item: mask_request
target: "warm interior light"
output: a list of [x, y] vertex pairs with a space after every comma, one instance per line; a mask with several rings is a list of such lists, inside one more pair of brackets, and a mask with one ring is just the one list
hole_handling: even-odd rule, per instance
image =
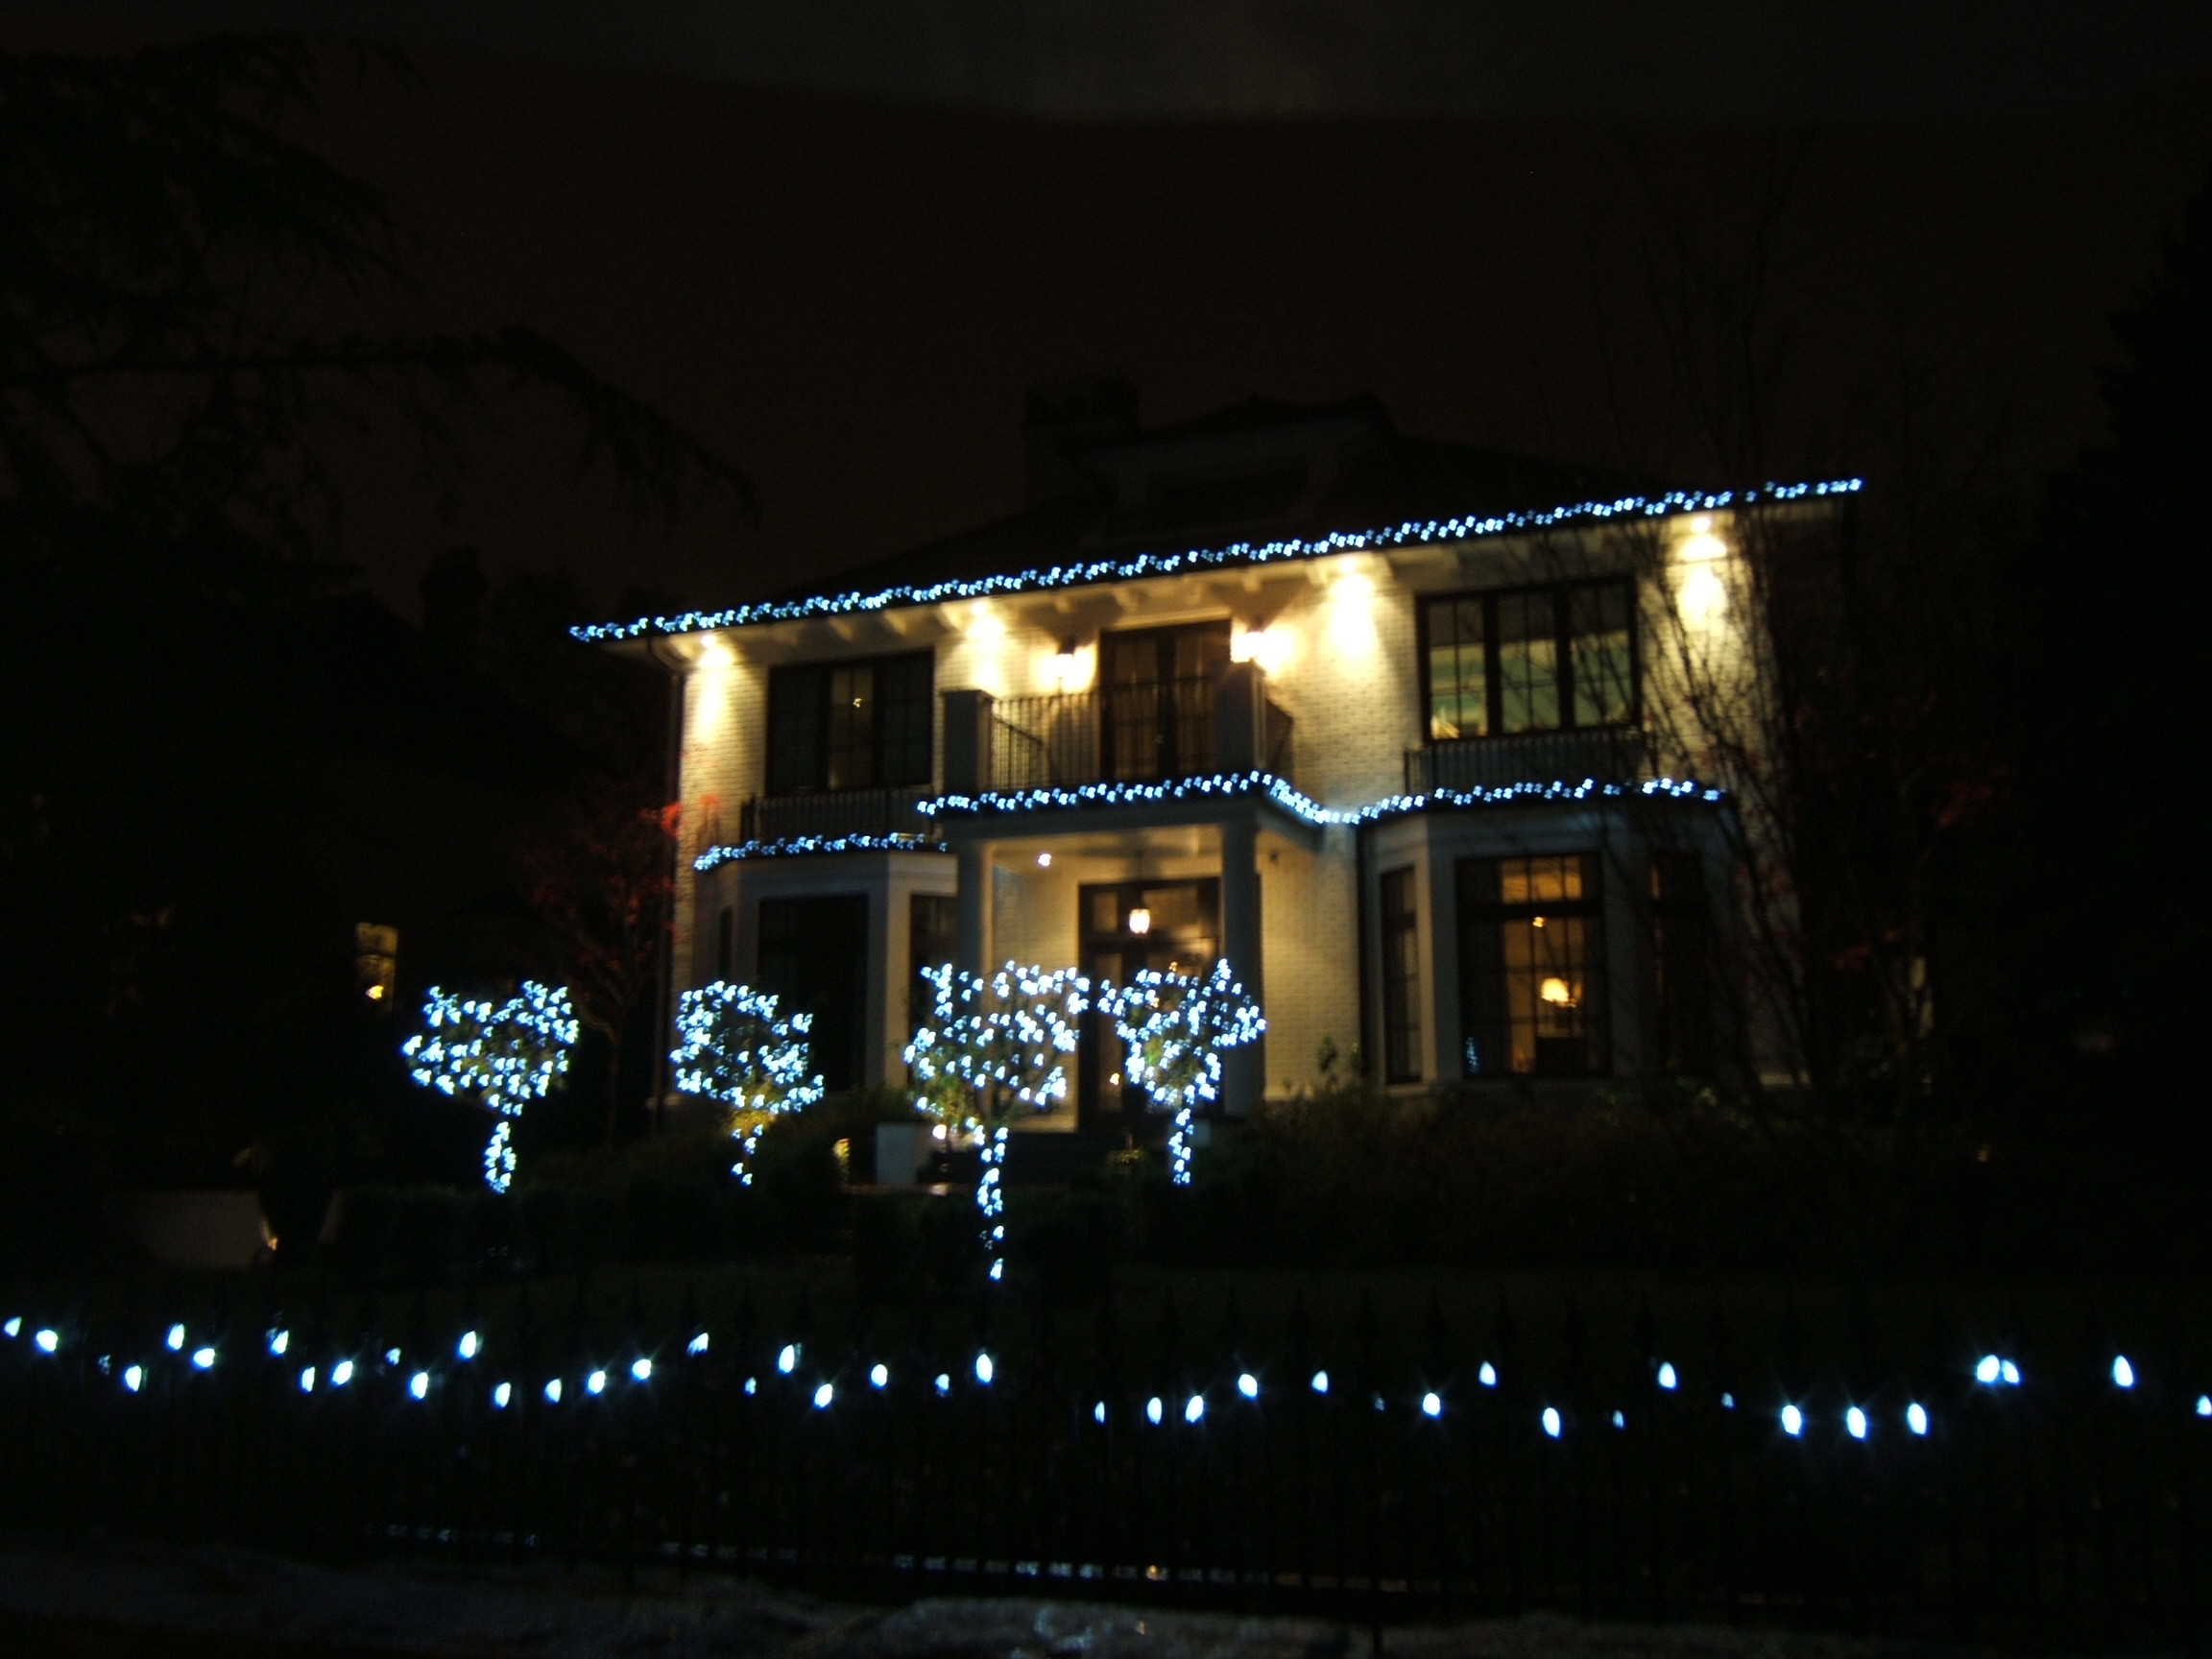
[[1363, 572], [1354, 571], [1339, 578], [1330, 589], [1328, 638], [1331, 649], [1340, 658], [1360, 656], [1374, 651], [1379, 643], [1374, 618], [1376, 589], [1373, 579]]
[[1547, 976], [1541, 981], [1538, 995], [1543, 1001], [1561, 1007], [1573, 1006], [1574, 998], [1570, 986], [1563, 978], [1556, 976]]
[[1141, 906], [1131, 909], [1127, 922], [1128, 930], [1131, 934], [1142, 935], [1148, 933], [1151, 926], [1152, 917], [1148, 908]]
[[1040, 869], [1049, 869], [1053, 861], [1053, 854], [1048, 852], [1040, 852], [1036, 857], [1036, 863]]
[[1294, 644], [1289, 629], [1280, 626], [1267, 626], [1256, 622], [1232, 637], [1231, 657], [1233, 661], [1250, 661], [1256, 663], [1265, 675], [1272, 677], [1280, 674], [1292, 656]]
[[1694, 625], [1707, 624], [1723, 614], [1727, 607], [1727, 591], [1721, 577], [1710, 565], [1699, 565], [1688, 572], [1679, 588], [1678, 604], [1683, 617]]
[[372, 984], [366, 990], [366, 997], [372, 1000], [382, 1000], [385, 995], [385, 987], [381, 984]]

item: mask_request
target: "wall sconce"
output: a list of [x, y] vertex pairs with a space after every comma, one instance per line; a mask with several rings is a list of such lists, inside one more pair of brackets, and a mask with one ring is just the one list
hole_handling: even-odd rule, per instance
[[1091, 654], [1082, 650], [1073, 637], [1064, 637], [1058, 640], [1055, 651], [1044, 661], [1044, 680], [1060, 695], [1070, 695], [1089, 688], [1092, 677]]
[[1288, 629], [1281, 626], [1270, 626], [1256, 620], [1247, 627], [1232, 636], [1231, 661], [1255, 662], [1266, 676], [1273, 677], [1280, 673], [1293, 655], [1294, 642]]
[[1130, 911], [1127, 920], [1127, 929], [1133, 935], [1144, 935], [1149, 933], [1152, 918], [1149, 909], [1140, 905]]

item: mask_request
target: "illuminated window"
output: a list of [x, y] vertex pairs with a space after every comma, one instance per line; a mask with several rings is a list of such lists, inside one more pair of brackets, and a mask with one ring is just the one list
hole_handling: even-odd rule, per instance
[[1381, 883], [1382, 974], [1385, 1079], [1391, 1083], [1416, 1081], [1421, 1077], [1417, 900], [1414, 870], [1407, 868], [1382, 873]]
[[781, 794], [927, 783], [931, 778], [933, 658], [928, 652], [855, 661], [793, 665], [773, 670], [770, 686], [768, 793]]
[[1438, 742], [1565, 729], [1590, 729], [1634, 724], [1636, 680], [1631, 589], [1625, 580], [1608, 580], [1428, 600], [1421, 609], [1430, 741]]
[[1231, 660], [1230, 624], [1226, 620], [1183, 627], [1116, 632], [1101, 635], [1100, 730], [1105, 775], [1114, 780], [1142, 781], [1198, 775], [1214, 768], [1216, 682]]
[[1592, 1074], [1606, 1065], [1602, 917], [1598, 860], [1590, 854], [1463, 860], [1456, 866], [1464, 1073], [1470, 1076]]
[[354, 935], [357, 985], [364, 998], [373, 1004], [389, 1007], [395, 1002], [398, 930], [393, 926], [361, 923], [355, 925]]

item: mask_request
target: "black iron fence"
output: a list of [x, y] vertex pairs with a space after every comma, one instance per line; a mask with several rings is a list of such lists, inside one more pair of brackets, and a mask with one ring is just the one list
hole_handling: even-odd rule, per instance
[[1405, 785], [1408, 793], [1424, 793], [1433, 789], [1497, 787], [1525, 782], [1639, 781], [1650, 774], [1648, 742], [1642, 733], [1628, 728], [1583, 731], [1557, 731], [1435, 742], [1405, 753]]
[[1644, 1322], [1630, 1355], [1591, 1356], [1571, 1305], [1553, 1359], [1526, 1364], [1510, 1313], [1465, 1341], [1437, 1315], [1388, 1342], [1370, 1313], [1325, 1341], [1299, 1316], [1263, 1345], [1231, 1325], [1191, 1360], [1171, 1305], [1144, 1334], [1034, 1315], [1004, 1351], [982, 1320], [950, 1331], [925, 1311], [895, 1340], [862, 1327], [827, 1341], [805, 1312], [773, 1326], [751, 1311], [595, 1327], [579, 1305], [567, 1321], [431, 1330], [420, 1308], [398, 1334], [369, 1310], [342, 1327], [318, 1311], [83, 1323], [20, 1314], [0, 1350], [0, 1526], [226, 1537], [314, 1553], [427, 1550], [469, 1560], [539, 1556], [744, 1566], [907, 1586], [1070, 1591], [1379, 1618], [1555, 1608], [1607, 1618], [1772, 1619], [1859, 1630], [2072, 1645], [2194, 1644], [2204, 1627], [2201, 1516], [2212, 1406], [2152, 1356], [2113, 1354], [2094, 1338], [2032, 1362], [2011, 1351], [1810, 1378], [1733, 1359], [1724, 1333], [1678, 1354]]

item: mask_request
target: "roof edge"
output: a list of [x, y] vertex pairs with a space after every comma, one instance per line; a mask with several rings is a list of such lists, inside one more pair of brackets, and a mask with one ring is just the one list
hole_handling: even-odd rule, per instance
[[741, 605], [725, 609], [570, 627], [571, 637], [585, 643], [603, 643], [984, 597], [1180, 574], [1194, 570], [1293, 561], [1427, 542], [1470, 541], [1564, 525], [1626, 518], [1658, 518], [1740, 506], [1857, 493], [1864, 487], [1863, 478], [1855, 477], [1709, 493], [1670, 492], [1655, 496], [1632, 495], [1468, 518], [1407, 520], [1394, 527], [1188, 550], [1166, 555], [1148, 553], [997, 575]]

